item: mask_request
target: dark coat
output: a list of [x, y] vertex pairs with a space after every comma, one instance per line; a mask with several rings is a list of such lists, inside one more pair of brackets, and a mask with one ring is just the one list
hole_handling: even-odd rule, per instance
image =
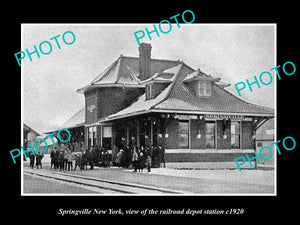
[[30, 162], [34, 162], [35, 159], [35, 155], [34, 154], [30, 154], [29, 159], [30, 157]]
[[37, 154], [36, 157], [36, 163], [37, 165], [41, 165], [41, 163], [43, 156], [42, 154]]
[[50, 158], [52, 159], [56, 157], [56, 155], [54, 150], [52, 150], [50, 154]]
[[145, 167], [145, 162], [146, 160], [145, 155], [146, 154], [142, 153], [143, 154], [139, 153], [138, 160], [138, 166], [141, 170], [142, 169]]
[[58, 156], [58, 160], [57, 158], [58, 163], [63, 163], [64, 161], [64, 153], [62, 152], [60, 152]]

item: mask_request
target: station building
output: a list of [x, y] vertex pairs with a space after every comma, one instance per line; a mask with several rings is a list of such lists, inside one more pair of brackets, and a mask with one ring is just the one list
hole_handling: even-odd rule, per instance
[[76, 91], [85, 97], [85, 106], [61, 127], [69, 129], [72, 134], [71, 142], [75, 150], [88, 147], [101, 146], [111, 150], [114, 145], [120, 148], [124, 141], [127, 145], [148, 146], [162, 146], [163, 162], [223, 162], [232, 161], [236, 158], [242, 156], [246, 153], [250, 156], [254, 153], [256, 142], [256, 130], [269, 119], [274, 117], [274, 110], [269, 108], [249, 103], [243, 100], [226, 90], [230, 84], [221, 83], [220, 78], [205, 74], [199, 69], [194, 69], [182, 61], [176, 60], [151, 59], [151, 44], [141, 43], [139, 47], [139, 57], [131, 57], [120, 55], [114, 62], [87, 85]]

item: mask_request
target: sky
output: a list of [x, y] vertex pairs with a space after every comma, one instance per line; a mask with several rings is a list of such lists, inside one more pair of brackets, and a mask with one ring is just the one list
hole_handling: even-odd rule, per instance
[[[41, 42], [48, 41], [52, 44], [52, 52], [47, 55], [40, 54], [40, 58], [35, 54], [31, 54], [32, 62], [27, 56], [21, 61], [22, 85], [22, 118], [25, 123], [41, 133], [57, 129], [84, 106], [84, 95], [75, 91], [84, 86], [103, 71], [121, 55], [138, 57], [138, 44], [133, 33], [148, 28], [151, 32], [153, 24], [22, 24], [22, 35], [21, 52], [26, 49], [30, 52], [34, 51], [34, 45], [38, 48]], [[180, 60], [195, 69], [199, 68], [205, 73], [216, 77], [220, 77], [223, 82], [232, 84], [227, 90], [237, 96], [239, 96], [233, 84], [247, 80], [254, 82], [254, 75], [258, 77], [264, 71], [269, 71], [273, 76], [273, 82], [268, 86], [261, 85], [260, 89], [253, 85], [253, 93], [247, 88], [241, 91], [241, 99], [258, 105], [275, 108], [275, 91], [276, 77], [275, 72], [269, 70], [276, 66], [276, 56], [275, 41], [276, 31], [274, 24], [180, 24], [180, 28], [174, 23], [170, 32], [166, 34], [160, 33], [159, 38], [155, 33], [151, 33], [152, 41], [146, 36], [139, 41], [152, 44], [151, 57], [159, 59]], [[76, 38], [74, 44], [66, 45], [62, 39], [62, 35], [67, 31], [72, 31]], [[55, 40], [49, 40], [57, 35], [61, 35], [57, 39], [60, 45], [61, 49], [57, 47]], [[66, 42], [72, 42], [72, 35], [66, 34]], [[42, 44], [45, 52], [49, 50], [47, 44]], [[166, 31], [168, 27], [161, 28]], [[265, 77], [265, 82], [269, 81]]]

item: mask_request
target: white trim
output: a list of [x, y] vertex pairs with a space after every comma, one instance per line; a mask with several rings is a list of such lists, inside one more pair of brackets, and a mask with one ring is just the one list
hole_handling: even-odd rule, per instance
[[89, 89], [101, 87], [123, 87], [127, 88], [125, 87], [136, 88], [144, 88], [144, 86], [141, 86], [141, 85], [137, 83], [137, 84], [128, 83], [124, 82], [125, 83], [107, 83], [95, 84], [97, 83], [92, 84], [86, 88], [87, 89], [83, 91], [87, 91]]
[[101, 122], [98, 121], [90, 124], [82, 124], [81, 126], [89, 127], [92, 126], [111, 126], [115, 124], [112, 122], [108, 122], [110, 121], [106, 122], [103, 121]]
[[112, 117], [109, 116], [102, 120], [100, 121], [103, 122], [110, 121], [123, 118], [134, 116], [138, 115], [145, 114], [153, 112], [164, 113], [174, 113], [194, 115], [213, 114], [234, 115], [253, 116], [260, 116], [274, 118], [274, 114], [258, 114], [244, 113], [226, 112], [212, 112], [196, 111], [192, 111], [174, 110], [170, 110], [160, 109], [154, 108], [156, 109], [141, 110], [143, 111], [134, 112], [116, 116]]
[[208, 153], [253, 153], [254, 151], [254, 149], [165, 149], [165, 153], [191, 153], [191, 154], [195, 153], [199, 154], [203, 153], [207, 154]]
[[155, 78], [150, 80], [149, 79], [141, 81], [139, 84], [142, 85], [146, 85], [156, 83], [170, 83], [173, 81], [169, 80], [155, 80]]
[[236, 115], [251, 116], [255, 116], [272, 117], [273, 119], [274, 115], [275, 114], [268, 114], [252, 113], [248, 113], [238, 112], [240, 113], [232, 112], [225, 112], [219, 111], [221, 112], [203, 111], [196, 111], [173, 110], [168, 110], [155, 108], [148, 111], [149, 112], [156, 112], [173, 113], [190, 114], [198, 115], [207, 114], [215, 114], [232, 115]]
[[[274, 125], [275, 133], [274, 131], [275, 137], [274, 135], [275, 140], [274, 140], [276, 143], [277, 139], [277, 79], [273, 79], [275, 80], [274, 89], [274, 106], [275, 112], [274, 121]], [[277, 195], [277, 151], [274, 151], [274, 164], [275, 168], [274, 179], [274, 188], [275, 186], [274, 194]], [[274, 68], [277, 64], [277, 43], [277, 24], [273, 24], [275, 25], [274, 38], [274, 53], [275, 57], [274, 58]], [[253, 142], [253, 139], [252, 140]]]

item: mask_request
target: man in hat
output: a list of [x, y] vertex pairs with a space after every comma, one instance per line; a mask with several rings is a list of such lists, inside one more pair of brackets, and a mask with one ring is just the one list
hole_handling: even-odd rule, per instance
[[34, 164], [35, 156], [32, 152], [29, 152], [30, 166], [33, 170], [34, 167]]
[[44, 155], [42, 154], [44, 153], [38, 152], [36, 156], [36, 165], [38, 170], [40, 165], [40, 169], [42, 169], [42, 159]]

